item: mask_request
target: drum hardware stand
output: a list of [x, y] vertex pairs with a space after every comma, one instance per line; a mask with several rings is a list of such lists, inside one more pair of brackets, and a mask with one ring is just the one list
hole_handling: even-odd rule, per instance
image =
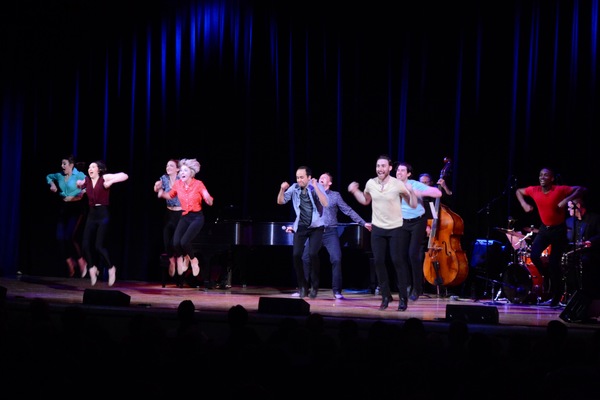
[[562, 281], [564, 290], [560, 300], [561, 303], [567, 303], [569, 299], [568, 287], [567, 280], [567, 276], [569, 269], [569, 256], [570, 252], [565, 252], [567, 253], [563, 253], [561, 260], [562, 272], [563, 272], [562, 277]]
[[531, 231], [528, 233], [522, 238], [517, 241], [517, 244], [519, 245], [519, 249], [521, 247], [521, 243], [525, 241], [527, 239], [533, 235], [533, 231]]
[[[498, 302], [498, 301], [502, 292], [502, 287], [503, 283], [497, 280], [485, 277], [482, 277], [478, 276], [478, 278], [483, 279], [487, 281], [492, 283], [491, 296], [492, 300], [488, 302], [484, 302], [483, 304], [488, 305], [502, 305], [506, 303]], [[497, 292], [495, 292], [496, 283], [497, 285], [498, 283], [499, 287], [499, 288]]]
[[561, 299], [561, 303], [566, 303], [570, 300], [569, 295], [568, 289], [567, 274], [571, 267], [571, 263], [569, 263], [569, 257], [573, 255], [576, 257], [576, 265], [577, 291], [583, 291], [583, 271], [582, 258], [579, 251], [586, 247], [582, 243], [576, 242], [575, 245], [575, 249], [567, 252], [562, 255], [561, 263], [563, 268], [563, 274], [562, 279], [564, 287], [564, 291]]
[[[577, 253], [577, 252], [585, 247], [582, 243], [580, 247], [576, 247], [575, 252], [576, 252], [577, 262], [577, 274], [578, 290], [583, 290], [583, 271], [582, 258], [581, 253]], [[576, 246], [579, 246], [579, 243], [577, 243]]]
[[[493, 299], [493, 303], [494, 303], [499, 300], [500, 296], [502, 292], [502, 284], [500, 284], [500, 286], [497, 292], [495, 297]], [[493, 295], [493, 292], [492, 293]]]
[[[510, 286], [512, 290], [516, 287], [505, 282], [496, 281], [498, 280], [489, 279], [492, 283], [492, 301], [485, 304], [504, 304], [496, 302], [499, 300], [505, 286]], [[528, 238], [534, 234], [531, 232], [526, 235], [518, 240], [515, 244], [518, 249], [517, 251], [513, 246], [512, 258], [514, 262], [508, 265], [513, 265], [517, 264], [521, 265], [521, 260], [520, 255], [523, 250], [521, 244]], [[495, 284], [499, 284], [499, 288], [494, 297]], [[514, 222], [510, 216], [509, 219], [509, 227], [512, 221]], [[508, 299], [505, 300], [509, 303]]]

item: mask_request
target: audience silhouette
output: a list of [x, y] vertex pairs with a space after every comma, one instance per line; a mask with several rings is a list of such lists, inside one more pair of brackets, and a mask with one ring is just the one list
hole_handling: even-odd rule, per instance
[[74, 396], [93, 387], [94, 395], [109, 395], [119, 388], [119, 393], [132, 396], [215, 395], [231, 399], [249, 395], [266, 399], [306, 397], [309, 387], [317, 387], [321, 396], [356, 397], [376, 395], [422, 399], [453, 398], [529, 399], [540, 396], [545, 399], [590, 398], [600, 375], [600, 330], [585, 340], [571, 337], [569, 327], [558, 320], [549, 321], [544, 335], [519, 334], [504, 336], [480, 329], [474, 330], [463, 320], [450, 321], [446, 332], [429, 330], [421, 319], [409, 318], [401, 322], [378, 320], [366, 327], [351, 319], [343, 319], [335, 327], [316, 312], [304, 317], [282, 316], [278, 323], [265, 327], [254, 321], [254, 315], [240, 304], [230, 307], [222, 332], [208, 334], [202, 327], [200, 314], [190, 299], [180, 303], [169, 329], [168, 320], [146, 312], [136, 313], [129, 318], [120, 337], [80, 305], [67, 306], [57, 314], [44, 299], [33, 299], [21, 317], [8, 316], [3, 308], [0, 313], [0, 357], [8, 367], [2, 377], [18, 387], [22, 396], [41, 396], [51, 387], [64, 384]]

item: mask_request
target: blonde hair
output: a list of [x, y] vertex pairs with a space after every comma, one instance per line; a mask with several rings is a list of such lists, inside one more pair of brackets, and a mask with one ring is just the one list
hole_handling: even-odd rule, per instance
[[179, 165], [180, 169], [183, 166], [187, 166], [193, 173], [193, 175], [196, 175], [200, 170], [200, 164], [195, 158], [193, 159], [185, 159], [185, 158], [180, 160]]

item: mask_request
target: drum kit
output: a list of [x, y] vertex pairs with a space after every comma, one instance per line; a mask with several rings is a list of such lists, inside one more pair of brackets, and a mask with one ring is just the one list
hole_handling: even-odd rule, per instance
[[[538, 229], [526, 227], [524, 230], [526, 234], [511, 229], [499, 228], [494, 229], [504, 233], [514, 249], [512, 260], [501, 274], [501, 288], [498, 292], [496, 299], [503, 293], [509, 302], [517, 304], [538, 304], [546, 300], [550, 296], [548, 292], [549, 285], [548, 281], [533, 263], [530, 257], [531, 253], [531, 248], [527, 241], [531, 239], [533, 235], [537, 233]], [[551, 252], [551, 246], [549, 246], [542, 252], [542, 264], [547, 265], [549, 256]]]

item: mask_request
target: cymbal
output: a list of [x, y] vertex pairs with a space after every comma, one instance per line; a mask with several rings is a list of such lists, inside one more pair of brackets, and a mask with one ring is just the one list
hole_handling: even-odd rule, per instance
[[521, 239], [525, 237], [525, 235], [520, 232], [503, 228], [497, 227], [496, 226], [495, 230], [502, 232], [510, 236], [517, 237], [515, 238]]
[[527, 232], [538, 233], [539, 231], [539, 229], [531, 227], [524, 227], [523, 230]]

